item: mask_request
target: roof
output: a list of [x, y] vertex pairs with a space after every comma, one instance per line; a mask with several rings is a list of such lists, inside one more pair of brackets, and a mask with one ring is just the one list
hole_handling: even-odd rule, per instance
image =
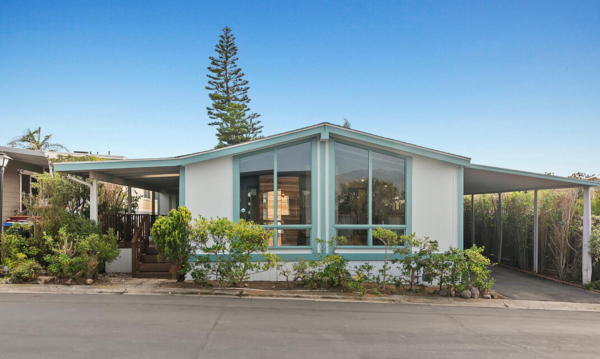
[[14, 160], [25, 163], [43, 167], [48, 167], [48, 160], [46, 156], [44, 151], [39, 151], [17, 148], [4, 146], [0, 146], [0, 151], [5, 153]]

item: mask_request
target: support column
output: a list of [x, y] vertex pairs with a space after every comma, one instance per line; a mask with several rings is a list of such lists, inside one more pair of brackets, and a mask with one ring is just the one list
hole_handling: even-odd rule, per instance
[[591, 234], [591, 191], [590, 187], [584, 187], [583, 190], [584, 199], [583, 204], [583, 234], [582, 257], [582, 271], [583, 285], [587, 284], [591, 282], [592, 272], [592, 259], [589, 253], [589, 242]]
[[538, 202], [538, 190], [535, 190], [534, 193], [534, 244], [533, 267], [533, 271], [538, 274], [539, 268], [539, 229], [539, 225]]
[[3, 225], [4, 221], [3, 206], [4, 197], [3, 193], [4, 171], [5, 166], [0, 166], [0, 233], [3, 233]]
[[127, 214], [131, 214], [132, 213], [131, 208], [132, 210], [132, 187], [130, 186], [128, 186], [127, 209]]
[[98, 180], [96, 179], [92, 179], [92, 184], [90, 188], [90, 220], [95, 222], [98, 223]]
[[502, 239], [503, 235], [502, 230], [502, 193], [498, 193], [498, 220], [499, 224], [498, 233], [499, 238], [498, 239], [498, 252], [497, 257], [498, 255], [497, 261], [500, 265], [502, 258]]
[[474, 199], [474, 195], [471, 196], [472, 202], [472, 214], [471, 233], [471, 246], [472, 248], [475, 244], [475, 212]]
[[156, 192], [154, 191], [151, 192], [152, 210], [152, 214], [153, 216], [156, 215], [156, 206], [155, 202], [156, 198]]

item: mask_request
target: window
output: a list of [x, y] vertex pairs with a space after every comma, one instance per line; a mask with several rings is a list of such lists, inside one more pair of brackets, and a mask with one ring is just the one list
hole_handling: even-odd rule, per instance
[[383, 244], [376, 239], [372, 238], [372, 229], [380, 226], [395, 231], [401, 236], [406, 229], [406, 189], [405, 176], [406, 170], [405, 159], [400, 156], [382, 153], [377, 151], [337, 142], [334, 143], [335, 184], [334, 192], [335, 220], [334, 225], [337, 235], [346, 237], [350, 246], [378, 246]]
[[313, 226], [312, 191], [312, 151], [311, 142], [308, 142], [239, 158], [240, 185], [239, 200], [239, 218], [259, 224], [276, 230], [274, 237], [269, 240], [269, 246], [310, 246], [311, 231]]

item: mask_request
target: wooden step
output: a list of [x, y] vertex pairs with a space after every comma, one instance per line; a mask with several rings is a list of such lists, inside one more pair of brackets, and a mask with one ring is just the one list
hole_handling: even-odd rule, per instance
[[172, 279], [172, 277], [170, 273], [166, 272], [139, 272], [135, 273], [132, 273], [132, 277], [135, 278], [148, 278], [167, 279]]
[[158, 252], [154, 246], [150, 246], [150, 247], [145, 248], [144, 253], [145, 254], [155, 255], [159, 253]]
[[168, 272], [171, 268], [171, 264], [167, 263], [139, 263], [138, 266], [138, 271], [141, 272]]
[[146, 263], [158, 263], [158, 255], [154, 254], [143, 254], [141, 258], [141, 262]]

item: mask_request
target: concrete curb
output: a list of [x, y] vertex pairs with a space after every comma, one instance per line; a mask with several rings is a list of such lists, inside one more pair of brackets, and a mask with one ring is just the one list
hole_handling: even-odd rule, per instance
[[532, 310], [584, 311], [591, 312], [600, 312], [600, 304], [519, 300], [499, 299], [467, 299], [448, 297], [426, 297], [395, 295], [383, 297], [360, 297], [354, 294], [346, 293], [331, 293], [300, 291], [279, 291], [233, 288], [210, 289], [162, 288], [145, 287], [121, 288], [82, 286], [11, 284], [2, 284], [0, 288], [0, 294], [82, 294], [151, 295], [223, 296], [243, 298], [326, 301], [363, 302], [374, 303], [433, 305], [509, 309]]

